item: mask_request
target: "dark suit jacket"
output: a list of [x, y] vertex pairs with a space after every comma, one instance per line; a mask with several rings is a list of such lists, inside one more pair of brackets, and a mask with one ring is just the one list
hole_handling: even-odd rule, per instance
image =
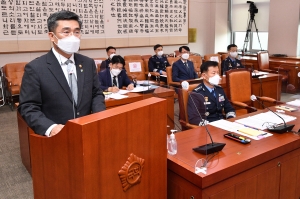
[[[100, 84], [100, 88], [105, 91], [109, 88], [107, 87], [112, 87], [112, 79], [110, 73], [110, 69], [108, 68], [104, 70], [99, 72], [98, 75]], [[127, 87], [129, 84], [133, 83], [128, 77], [125, 70], [122, 70], [118, 76], [117, 75], [119, 88], [122, 88], [123, 86]]]
[[[32, 61], [26, 65], [24, 75], [22, 81], [20, 95], [19, 99], [20, 103], [18, 109], [20, 113], [26, 122], [37, 134], [44, 135], [47, 129], [53, 124], [64, 124], [69, 120], [74, 118], [72, 95], [67, 81], [60, 64], [52, 51]], [[75, 106], [75, 116], [78, 117], [105, 110], [104, 96], [99, 86], [99, 82], [97, 76], [95, 64], [94, 60], [85, 56], [78, 54], [74, 54], [74, 58], [76, 66], [78, 90], [78, 102]]]
[[100, 71], [105, 70], [107, 68], [109, 68], [109, 65], [111, 61], [110, 59], [105, 59], [107, 60], [102, 61], [100, 67]]
[[179, 60], [173, 63], [172, 68], [172, 80], [175, 82], [179, 82], [185, 80], [191, 79], [195, 79], [198, 78], [198, 77], [194, 69], [194, 65], [192, 61], [187, 60], [187, 63], [189, 68], [188, 71], [186, 67], [183, 63], [181, 59], [179, 59]]
[[[215, 96], [209, 91], [203, 83], [201, 83], [191, 92], [188, 98], [187, 108], [189, 123], [199, 125], [201, 118], [210, 122], [222, 119], [228, 118], [235, 117], [235, 111], [225, 94], [223, 88], [219, 86], [215, 86]], [[202, 116], [200, 118], [199, 112]]]

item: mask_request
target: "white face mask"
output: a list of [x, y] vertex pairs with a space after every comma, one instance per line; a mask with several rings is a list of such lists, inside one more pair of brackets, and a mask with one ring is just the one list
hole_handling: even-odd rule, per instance
[[54, 35], [58, 40], [58, 43], [56, 44], [61, 50], [67, 54], [72, 54], [78, 51], [80, 46], [80, 39], [77, 37], [73, 35], [65, 38], [59, 39]]
[[120, 74], [121, 70], [119, 69], [111, 69], [111, 73], [115, 76], [118, 76]]
[[237, 52], [230, 52], [230, 56], [234, 58], [236, 58], [238, 54]]
[[110, 54], [109, 58], [110, 57], [111, 60], [113, 57], [113, 56], [117, 55], [115, 54]]
[[187, 53], [185, 53], [181, 55], [182, 59], [188, 60], [187, 59], [189, 58], [189, 54]]
[[209, 83], [214, 86], [214, 85], [218, 85], [219, 84], [220, 76], [217, 74], [215, 75], [214, 76], [209, 78]]
[[157, 56], [162, 56], [163, 55], [163, 51], [158, 51], [157, 54]]

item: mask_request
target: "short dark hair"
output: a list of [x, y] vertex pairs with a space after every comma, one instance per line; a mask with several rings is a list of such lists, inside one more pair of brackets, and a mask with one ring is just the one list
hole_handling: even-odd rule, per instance
[[233, 47], [237, 47], [237, 45], [233, 44], [231, 44], [227, 46], [227, 51], [228, 51]]
[[185, 50], [190, 52], [190, 48], [187, 46], [183, 46], [179, 47], [179, 52], [182, 52], [182, 49], [186, 49]]
[[125, 61], [123, 57], [119, 55], [114, 55], [111, 60], [111, 63], [114, 64], [118, 64], [119, 63], [123, 65], [124, 68], [125, 64]]
[[206, 72], [207, 72], [209, 67], [218, 67], [218, 62], [214, 61], [207, 61], [203, 63], [200, 68], [201, 72], [201, 73]]
[[154, 46], [154, 50], [155, 50], [160, 47], [164, 48], [163, 47], [163, 46], [159, 44], [158, 44]]
[[48, 31], [50, 32], [54, 32], [58, 25], [57, 21], [62, 20], [74, 20], [78, 22], [81, 30], [82, 22], [81, 20], [80, 20], [78, 15], [70, 11], [64, 10], [61, 11], [56, 12], [52, 14], [51, 14], [47, 20]]
[[107, 52], [111, 49], [117, 50], [116, 49], [116, 48], [112, 46], [110, 46], [106, 48], [106, 52]]

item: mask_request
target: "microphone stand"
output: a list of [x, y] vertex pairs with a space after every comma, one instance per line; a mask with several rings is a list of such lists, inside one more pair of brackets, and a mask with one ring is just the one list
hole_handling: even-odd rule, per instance
[[[211, 142], [210, 144], [207, 144], [199, 146], [195, 148], [192, 149], [197, 152], [206, 155], [204, 154], [209, 154], [221, 151], [224, 147], [227, 144], [225, 143], [220, 143], [214, 142], [210, 133], [208, 129], [207, 128], [206, 124], [198, 110], [193, 99], [189, 93], [189, 96], [191, 99], [195, 108], [197, 111], [198, 115], [199, 115], [202, 122], [204, 121], [203, 126], [205, 127], [206, 131], [210, 138]], [[204, 96], [202, 94], [196, 93], [202, 96], [204, 100]], [[205, 106], [205, 111], [206, 109], [206, 104]]]
[[286, 124], [286, 123], [282, 117], [273, 111], [269, 108], [265, 106], [264, 105], [256, 96], [252, 95], [251, 98], [252, 101], [258, 101], [263, 107], [264, 108], [268, 109], [270, 111], [280, 118], [283, 122], [285, 124], [281, 125], [271, 128], [268, 127], [267, 129], [272, 132], [281, 134], [286, 132], [290, 132], [293, 128], [296, 125], [292, 124]]

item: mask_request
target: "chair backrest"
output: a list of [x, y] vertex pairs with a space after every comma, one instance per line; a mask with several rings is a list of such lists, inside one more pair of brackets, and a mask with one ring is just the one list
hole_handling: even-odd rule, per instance
[[170, 86], [171, 84], [172, 81], [173, 83], [172, 78], [172, 65], [167, 67], [166, 66], [167, 80], [167, 85]]
[[221, 58], [220, 54], [206, 54], [208, 55], [204, 55], [204, 61], [216, 61], [218, 62], [219, 72], [220, 74], [221, 72]]
[[252, 95], [252, 78], [251, 73], [249, 70], [245, 69], [231, 69], [233, 70], [226, 71], [226, 81], [228, 97], [231, 101], [235, 101], [242, 102], [247, 104], [251, 104], [250, 96]]
[[195, 71], [197, 74], [199, 78], [200, 76], [200, 68], [202, 64], [202, 58], [201, 56], [197, 56], [193, 55], [189, 57], [189, 60], [193, 62]]
[[[100, 67], [103, 60], [104, 61], [108, 58], [93, 58], [95, 62], [97, 71], [98, 74], [101, 70]], [[100, 59], [101, 61], [101, 62], [99, 61]]]
[[222, 54], [221, 57], [221, 61], [225, 60], [228, 56], [227, 52], [226, 54]]
[[11, 81], [12, 85], [18, 85], [20, 86], [22, 81], [23, 73], [24, 75], [25, 65], [28, 63], [26, 62], [20, 62], [18, 63], [9, 63], [3, 66], [3, 72], [4, 76], [9, 80], [7, 81]]
[[147, 60], [151, 59], [149, 58], [153, 56], [151, 55], [141, 55], [142, 59], [144, 60], [149, 59]]
[[[132, 78], [133, 79], [140, 80], [144, 80], [146, 79], [145, 70], [144, 61], [140, 59], [141, 60], [135, 60], [125, 61], [125, 68], [128, 76]], [[129, 66], [130, 63], [140, 63], [141, 67], [141, 71], [139, 72], [131, 72]]]
[[179, 110], [180, 108], [179, 115], [179, 119], [186, 122], [187, 123], [189, 123], [188, 119], [187, 106], [188, 99], [189, 95], [189, 91], [190, 92], [196, 88], [199, 84], [190, 84], [188, 90], [180, 89], [178, 89], [178, 94]]
[[140, 55], [128, 55], [124, 56], [124, 58], [125, 61], [138, 60], [142, 60], [142, 56]]
[[179, 57], [168, 57], [167, 59], [170, 65], [172, 66], [174, 62], [175, 62], [181, 58]]
[[258, 66], [259, 70], [268, 69], [269, 69], [269, 53], [265, 51], [260, 51], [262, 52], [258, 52], [257, 55]]
[[149, 71], [148, 65], [149, 61], [149, 59], [143, 59], [145, 70], [146, 73], [150, 72]]

